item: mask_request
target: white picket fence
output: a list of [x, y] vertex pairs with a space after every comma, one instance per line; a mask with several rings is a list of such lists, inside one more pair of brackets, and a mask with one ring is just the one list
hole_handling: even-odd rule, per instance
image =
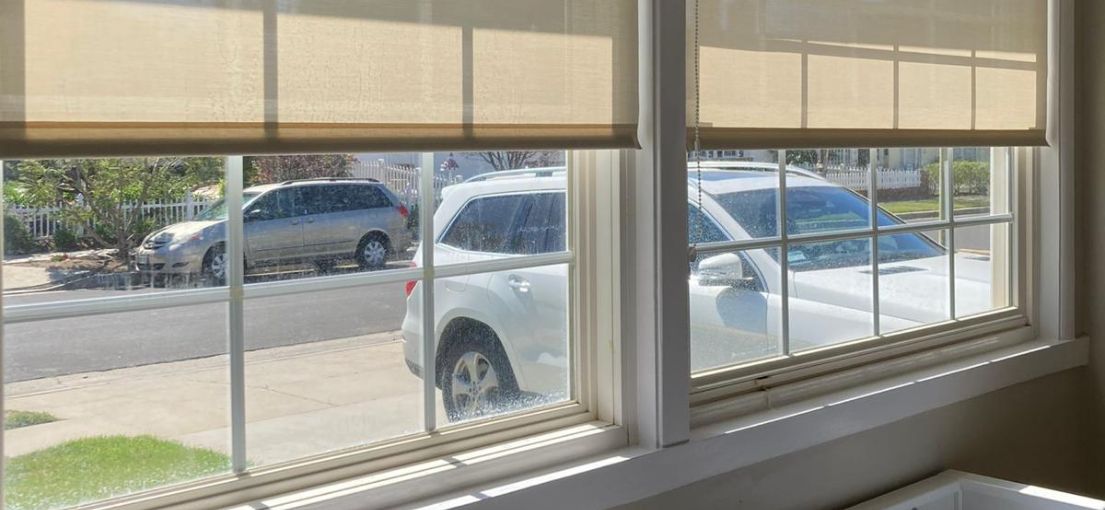
[[[188, 193], [182, 201], [152, 201], [141, 206], [142, 214], [147, 217], [156, 219], [159, 224], [165, 225], [190, 220], [216, 201], [204, 198], [197, 198]], [[20, 219], [32, 235], [37, 238], [44, 238], [53, 236], [64, 224], [59, 214], [64, 206], [56, 206], [39, 208], [20, 206], [7, 206], [6, 214], [12, 215]], [[94, 223], [86, 225], [64, 225], [74, 231], [94, 227]], [[133, 214], [138, 207], [134, 203], [124, 206], [124, 214]]]
[[[877, 172], [877, 189], [907, 189], [918, 188], [922, 186], [922, 172], [916, 168], [907, 170], [880, 168]], [[826, 172], [825, 177], [830, 182], [853, 189], [866, 190], [868, 186], [868, 169], [862, 168], [832, 169]]]
[[[402, 198], [407, 205], [414, 205], [418, 203], [421, 172], [418, 168], [414, 168], [404, 165], [388, 164], [383, 160], [372, 162], [359, 161], [351, 170], [350, 175], [355, 178], [370, 178], [378, 180]], [[435, 175], [433, 179], [433, 190], [435, 201], [439, 201], [441, 197], [441, 190], [456, 181], [440, 175]]]

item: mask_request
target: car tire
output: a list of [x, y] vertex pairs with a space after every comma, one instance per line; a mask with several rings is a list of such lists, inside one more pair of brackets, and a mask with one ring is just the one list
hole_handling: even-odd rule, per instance
[[202, 262], [202, 274], [205, 280], [209, 281], [212, 285], [219, 286], [226, 285], [227, 280], [228, 260], [225, 249], [225, 244], [220, 243], [211, 247], [206, 253]]
[[448, 420], [452, 422], [464, 421], [506, 412], [517, 400], [520, 392], [508, 359], [496, 336], [487, 327], [474, 327], [458, 332], [451, 342], [443, 343], [448, 350], [441, 361], [438, 378], [442, 392], [444, 406]]
[[368, 234], [363, 237], [358, 246], [355, 258], [359, 266], [363, 269], [368, 269], [373, 270], [385, 267], [391, 251], [390, 242], [386, 235], [378, 232], [374, 232]]

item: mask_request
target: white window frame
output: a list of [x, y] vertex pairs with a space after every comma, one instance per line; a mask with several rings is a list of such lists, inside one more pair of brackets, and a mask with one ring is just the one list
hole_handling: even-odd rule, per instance
[[[507, 257], [488, 261], [460, 262], [438, 267], [433, 264], [434, 249], [424, 249], [417, 268], [246, 284], [244, 279], [242, 190], [243, 186], [243, 156], [226, 157], [227, 249], [231, 259], [226, 286], [0, 307], [3, 324], [27, 323], [126, 312], [175, 308], [201, 304], [226, 303], [228, 316], [229, 420], [230, 473], [94, 502], [93, 507], [145, 509], [198, 500], [230, 504], [247, 501], [260, 493], [276, 493], [305, 489], [325, 483], [543, 433], [595, 422], [613, 424], [621, 421], [618, 393], [620, 382], [616, 284], [620, 276], [615, 269], [618, 257], [617, 218], [620, 153], [613, 151], [569, 151], [566, 173], [567, 236], [565, 252]], [[408, 281], [422, 282], [423, 331], [434, 329], [434, 279], [562, 264], [568, 265], [567, 329], [571, 362], [569, 400], [504, 415], [437, 427], [434, 335], [423, 334], [422, 432], [376, 441], [280, 463], [250, 468], [248, 462], [245, 384], [245, 302], [252, 299], [303, 294]], [[434, 194], [420, 193], [421, 239], [434, 239]], [[433, 189], [433, 172], [421, 172], [420, 189]], [[423, 154], [422, 168], [434, 169], [432, 153]], [[614, 443], [626, 445], [624, 434], [613, 434]]]

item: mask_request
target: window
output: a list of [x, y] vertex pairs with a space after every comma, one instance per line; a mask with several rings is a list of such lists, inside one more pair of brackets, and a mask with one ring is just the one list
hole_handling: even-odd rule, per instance
[[697, 251], [690, 284], [692, 369], [701, 374], [720, 369], [754, 371], [765, 363], [784, 364], [798, 355], [826, 356], [857, 341], [888, 343], [924, 333], [926, 326], [1015, 306], [1009, 233], [1014, 223], [1012, 149], [996, 148], [860, 150], [756, 151], [761, 161], [729, 162], [692, 156], [688, 178], [691, 185], [690, 242]]
[[[16, 266], [19, 272], [41, 276], [94, 273], [80, 284], [41, 295], [20, 293], [19, 279], [5, 278], [6, 407], [25, 425], [6, 431], [6, 493], [12, 507], [40, 510], [71, 506], [231, 473], [254, 473], [310, 458], [399, 441], [437, 441], [430, 432], [474, 423], [470, 432], [453, 432], [474, 437], [502, 415], [518, 415], [523, 423], [545, 421], [549, 415], [588, 417], [579, 396], [569, 302], [574, 288], [569, 233], [568, 175], [563, 152], [545, 152], [540, 157], [563, 166], [538, 171], [499, 172], [469, 154], [447, 174], [375, 161], [372, 155], [349, 156], [339, 169], [316, 170], [329, 156], [264, 157], [251, 160], [252, 171], [243, 173], [215, 158], [179, 158], [179, 167], [166, 172], [157, 159], [35, 160], [6, 162], [7, 183], [17, 201], [7, 204], [8, 215], [27, 231], [27, 245], [9, 235], [8, 247], [35, 254], [48, 242], [67, 254], [64, 260], [31, 259]], [[163, 179], [173, 184], [148, 197], [113, 194], [113, 173], [129, 173], [135, 184]], [[65, 180], [86, 172], [90, 176], [83, 196], [75, 196]], [[268, 168], [301, 169], [302, 178], [272, 175]], [[119, 479], [87, 478], [87, 472], [106, 471]], [[125, 211], [135, 221], [121, 224], [112, 211]], [[48, 198], [55, 207], [40, 207], [31, 196]], [[121, 468], [128, 461], [144, 467], [138, 471]], [[413, 154], [428, 162], [438, 154]], [[419, 239], [440, 239], [428, 247]]]

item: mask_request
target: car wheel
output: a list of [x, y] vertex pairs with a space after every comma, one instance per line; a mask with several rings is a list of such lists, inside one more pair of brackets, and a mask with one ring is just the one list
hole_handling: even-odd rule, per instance
[[387, 236], [379, 233], [372, 233], [365, 236], [359, 244], [355, 258], [362, 269], [378, 269], [382, 268], [386, 265], [390, 248]]
[[229, 263], [229, 259], [225, 251], [225, 245], [221, 244], [217, 244], [208, 250], [203, 260], [202, 267], [204, 277], [210, 280], [216, 285], [225, 285], [227, 280], [227, 274]]
[[487, 331], [480, 328], [466, 334], [467, 338], [462, 338], [451, 346], [441, 365], [440, 379], [445, 411], [450, 422], [469, 420], [504, 412], [517, 398], [519, 392], [512, 370], [505, 354], [494, 337], [486, 338]]

